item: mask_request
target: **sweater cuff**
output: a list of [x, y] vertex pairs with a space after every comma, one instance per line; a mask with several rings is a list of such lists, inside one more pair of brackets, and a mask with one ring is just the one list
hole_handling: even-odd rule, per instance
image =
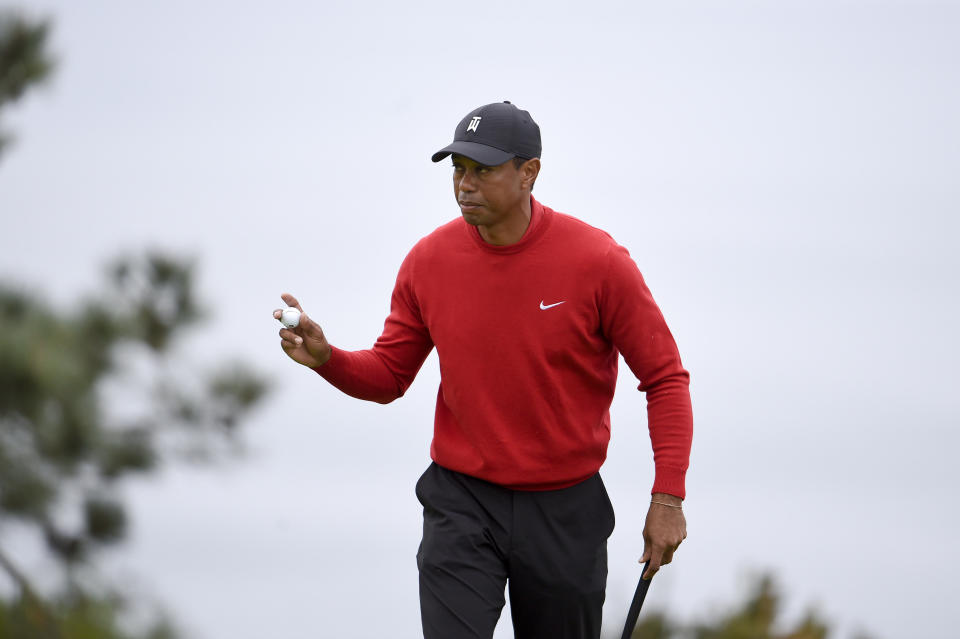
[[312, 370], [329, 381], [328, 375], [336, 373], [342, 366], [343, 359], [341, 350], [330, 344], [331, 352], [331, 356], [324, 364], [312, 368]]
[[682, 499], [685, 499], [685, 477], [686, 469], [666, 467], [657, 467], [655, 474], [655, 479], [651, 493], [663, 493], [673, 495]]

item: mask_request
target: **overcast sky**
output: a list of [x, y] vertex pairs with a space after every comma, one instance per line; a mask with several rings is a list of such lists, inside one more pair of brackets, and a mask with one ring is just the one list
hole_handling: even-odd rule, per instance
[[[647, 605], [690, 619], [703, 617], [740, 598], [747, 574], [772, 569], [784, 583], [791, 618], [816, 603], [845, 637], [862, 627], [882, 638], [956, 636], [954, 572], [958, 566], [958, 383], [960, 142], [960, 3], [923, 1], [531, 2], [160, 2], [36, 0], [18, 5], [54, 21], [51, 46], [61, 63], [50, 84], [7, 113], [3, 124], [18, 140], [0, 162], [0, 276], [27, 284], [63, 309], [99, 283], [101, 265], [119, 252], [158, 246], [197, 259], [209, 324], [182, 352], [201, 366], [226, 356], [240, 356], [277, 380], [276, 391], [248, 425], [246, 459], [212, 469], [168, 471], [127, 491], [134, 510], [133, 536], [110, 563], [132, 588], [164, 602], [198, 639], [282, 637], [420, 637], [415, 560], [422, 519], [412, 486], [427, 464], [438, 373], [433, 354], [405, 398], [386, 407], [349, 399], [282, 355], [271, 313], [283, 291], [293, 292], [340, 348], [369, 348], [381, 330], [397, 268], [415, 240], [456, 215], [448, 165], [429, 162], [468, 110], [506, 99], [531, 112], [543, 132], [543, 168], [534, 193], [544, 204], [606, 230], [631, 251], [667, 319], [692, 378], [695, 431], [686, 505], [690, 537], [654, 583]], [[622, 365], [608, 461], [602, 471], [619, 519], [612, 538], [605, 629], [619, 632], [638, 574], [642, 524], [653, 474], [643, 395]], [[506, 611], [496, 637], [512, 637]]]

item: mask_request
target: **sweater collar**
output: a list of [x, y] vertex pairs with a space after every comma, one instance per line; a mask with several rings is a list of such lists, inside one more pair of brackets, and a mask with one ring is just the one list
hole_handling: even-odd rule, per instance
[[464, 222], [467, 230], [476, 244], [486, 251], [496, 254], [510, 254], [520, 252], [539, 238], [549, 224], [550, 218], [550, 209], [542, 205], [531, 195], [530, 199], [531, 207], [531, 216], [530, 223], [519, 241], [512, 244], [500, 246], [491, 244], [485, 241], [480, 234], [478, 227], [469, 225]]

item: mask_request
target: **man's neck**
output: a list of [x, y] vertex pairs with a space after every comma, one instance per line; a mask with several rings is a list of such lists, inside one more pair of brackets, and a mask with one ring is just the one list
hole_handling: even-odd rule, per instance
[[521, 240], [530, 224], [532, 215], [530, 200], [528, 196], [520, 205], [516, 212], [498, 224], [489, 226], [478, 226], [478, 230], [482, 239], [489, 244], [499, 246], [505, 246], [517, 243]]

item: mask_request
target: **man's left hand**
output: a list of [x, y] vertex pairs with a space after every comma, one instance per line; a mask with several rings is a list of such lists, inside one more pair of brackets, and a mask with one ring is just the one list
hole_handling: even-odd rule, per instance
[[681, 506], [683, 501], [678, 497], [662, 493], [654, 493], [649, 507], [643, 532], [644, 542], [644, 550], [640, 563], [650, 562], [648, 569], [643, 575], [643, 579], [651, 579], [661, 566], [671, 563], [674, 553], [687, 535], [685, 518]]

